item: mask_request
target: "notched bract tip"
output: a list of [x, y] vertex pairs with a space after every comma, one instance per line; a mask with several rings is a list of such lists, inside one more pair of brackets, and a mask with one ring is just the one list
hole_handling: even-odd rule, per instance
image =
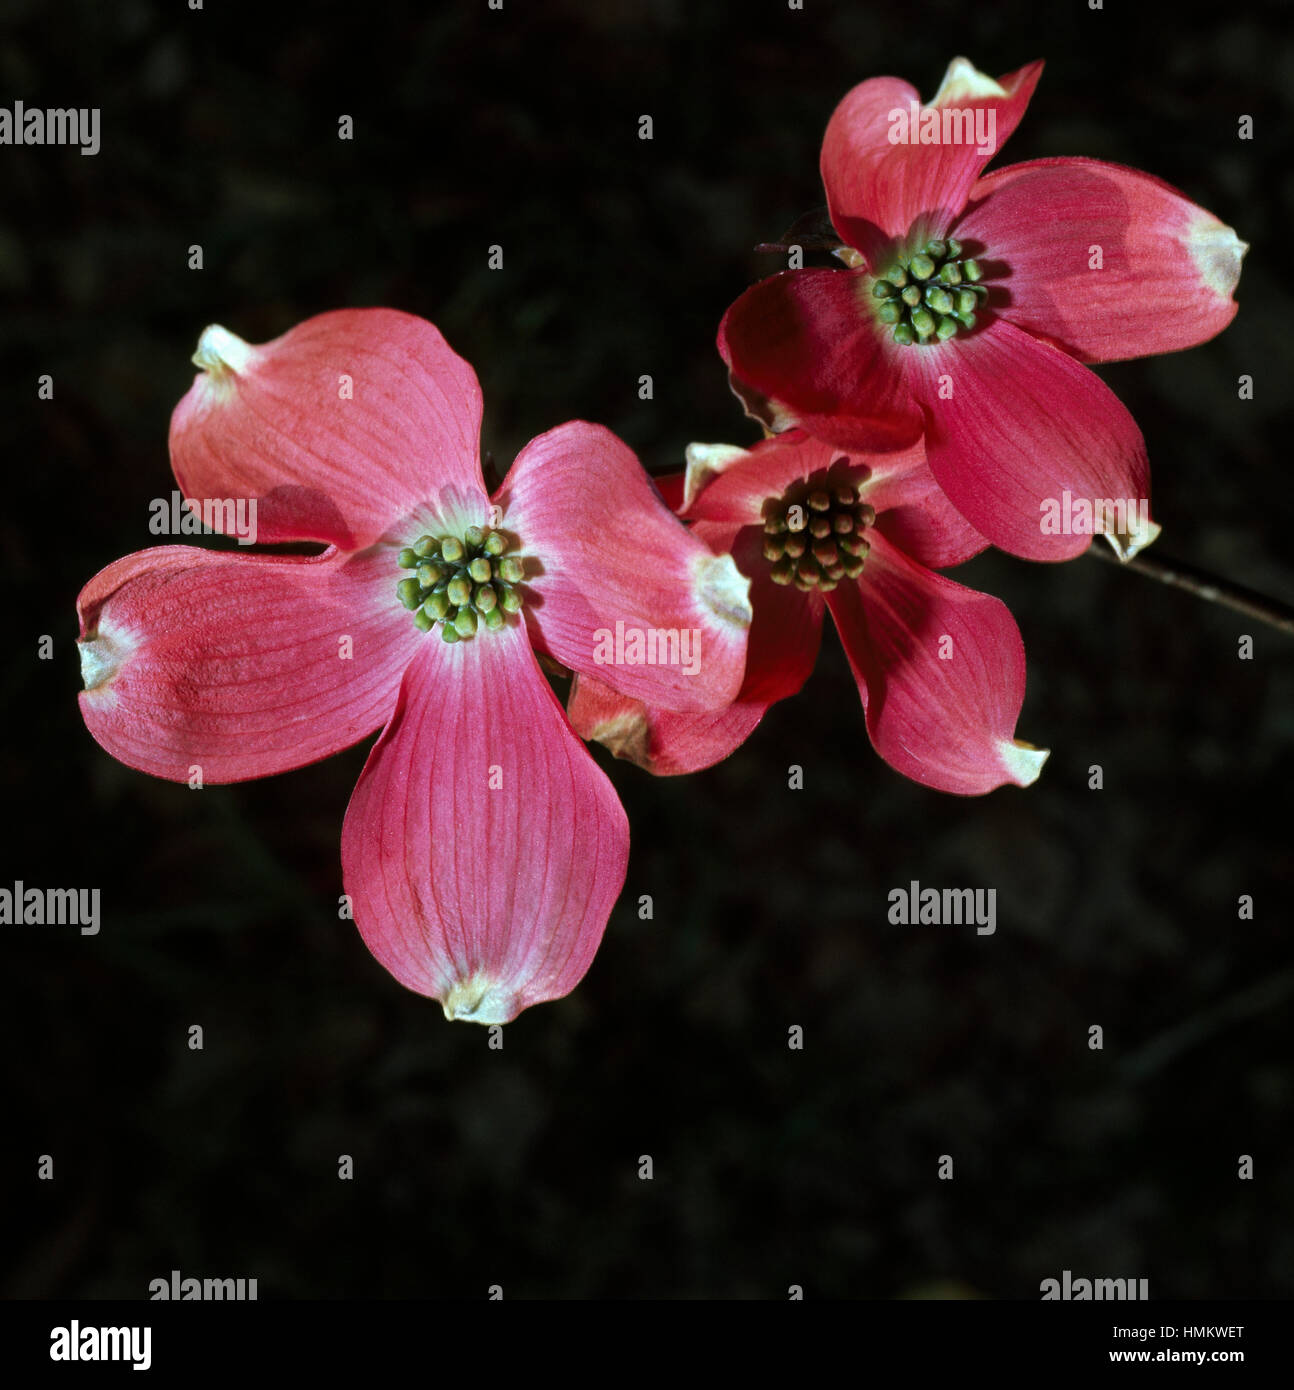
[[995, 97], [1004, 98], [1009, 94], [997, 81], [987, 74], [978, 70], [970, 60], [963, 56], [957, 56], [950, 62], [938, 91], [931, 102], [930, 106], [942, 106], [953, 102]]
[[696, 593], [699, 600], [722, 621], [743, 629], [749, 626], [754, 613], [749, 598], [750, 581], [737, 567], [730, 554], [700, 556], [696, 568]]
[[511, 1020], [518, 1011], [513, 991], [484, 975], [477, 973], [464, 980], [455, 981], [441, 1002], [445, 1018], [450, 1021], [470, 1021], [488, 1025], [502, 1024]]
[[685, 452], [686, 468], [682, 511], [687, 511], [707, 484], [731, 466], [748, 456], [748, 450], [740, 447], [723, 444], [694, 443], [687, 444]]
[[198, 345], [191, 359], [194, 364], [219, 381], [244, 371], [255, 352], [252, 346], [220, 325], [214, 324], [206, 327], [200, 337]]
[[126, 635], [102, 627], [77, 641], [83, 685], [85, 693], [101, 691], [111, 683], [135, 649], [136, 643]]
[[1120, 561], [1125, 562], [1131, 559], [1140, 551], [1155, 541], [1161, 533], [1160, 525], [1148, 519], [1142, 522], [1134, 513], [1130, 513], [1129, 518], [1133, 524], [1122, 529], [1112, 527], [1103, 531], [1106, 539]]
[[1038, 748], [1024, 740], [1015, 739], [1008, 741], [1004, 740], [1000, 746], [1002, 763], [1014, 782], [1021, 786], [1028, 786], [1036, 781], [1050, 755], [1050, 750]]

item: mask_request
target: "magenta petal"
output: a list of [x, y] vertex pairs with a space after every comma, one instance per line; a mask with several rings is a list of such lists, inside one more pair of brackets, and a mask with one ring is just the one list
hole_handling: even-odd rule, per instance
[[928, 462], [923, 444], [911, 450], [873, 459], [873, 475], [861, 491], [862, 499], [877, 510], [875, 529], [901, 551], [925, 567], [935, 569], [958, 565], [984, 550], [989, 543], [957, 510], [937, 483]]
[[[723, 446], [689, 446], [688, 491], [693, 495], [690, 505], [683, 508], [682, 514], [686, 519], [743, 526], [762, 523], [764, 500], [781, 496], [789, 486], [849, 455], [847, 451], [812, 437], [800, 430], [791, 430], [758, 442], [747, 451]], [[708, 454], [722, 453], [722, 469], [717, 470], [707, 463]]]
[[[779, 430], [798, 425], [821, 439], [846, 448], [885, 450], [905, 447], [921, 436], [922, 418], [905, 382], [898, 354], [909, 351], [894, 344], [876, 321], [865, 274], [846, 270], [787, 271], [752, 286], [728, 308], [718, 332], [718, 350], [729, 367], [735, 389], [756, 419]], [[770, 408], [750, 409], [751, 397], [762, 399]]]
[[750, 578], [750, 596], [754, 615], [750, 630], [744, 679], [737, 697], [741, 701], [767, 705], [798, 693], [812, 672], [819, 654], [824, 607], [820, 594], [803, 594], [793, 587], [772, 582], [769, 563], [762, 556], [763, 533], [756, 527], [735, 528], [710, 522], [696, 522], [694, 532], [715, 551], [730, 551], [741, 572]]
[[941, 569], [961, 564], [987, 548], [988, 541], [967, 522], [936, 485], [933, 490], [911, 503], [901, 504], [878, 514], [874, 529], [916, 562], [929, 569]]
[[347, 810], [342, 839], [343, 876], [360, 932], [375, 958], [407, 988], [440, 1001], [447, 1016], [491, 1024], [507, 1022], [533, 1004], [562, 997], [577, 985], [592, 961], [627, 871], [628, 824], [612, 786], [573, 732], [534, 659], [524, 625], [519, 623], [451, 645], [429, 635], [407, 673], [395, 714], [371, 753]]
[[[861, 499], [875, 509], [877, 529], [919, 562], [933, 569], [958, 564], [983, 550], [988, 542], [960, 515], [940, 489], [928, 465], [923, 441], [895, 453], [876, 454], [844, 450], [794, 429], [756, 443], [748, 452], [726, 446], [688, 446], [687, 487], [693, 499], [682, 515], [709, 525], [719, 523], [760, 524], [766, 499], [780, 497], [790, 485], [830, 466], [848, 467]], [[754, 556], [759, 574], [768, 568]]]
[[422, 504], [443, 510], [484, 495], [479, 466], [480, 390], [472, 367], [452, 352], [434, 325], [408, 314], [385, 309], [340, 310], [311, 318], [269, 344], [253, 347], [218, 326], [205, 330], [194, 360], [204, 368], [173, 413], [170, 438], [173, 470], [186, 495], [195, 499], [256, 498], [258, 541], [315, 540], [354, 550], [370, 545]]
[[680, 470], [669, 474], [652, 476], [652, 481], [662, 500], [668, 509], [677, 513], [682, 509], [684, 498], [685, 472]]
[[900, 773], [937, 790], [967, 795], [982, 794], [1008, 782], [1026, 786], [1036, 779], [1047, 753], [1015, 740], [1014, 731], [1025, 693], [1025, 658], [1019, 631], [1007, 607], [995, 598], [967, 589], [914, 563], [882, 539], [874, 541], [860, 582], [838, 587], [827, 600], [859, 687], [871, 740], [878, 754]]
[[303, 766], [345, 748], [381, 727], [394, 709], [403, 669], [423, 638], [394, 597], [397, 571], [392, 552], [382, 547], [357, 554], [330, 552], [316, 558], [241, 555], [168, 545], [124, 557], [96, 575], [79, 595], [81, 662], [86, 688], [78, 698], [88, 729], [104, 749], [131, 767], [174, 781], [191, 781], [197, 766], [204, 783], [240, 781]]
[[1143, 437], [1126, 408], [1095, 374], [1062, 351], [1000, 319], [991, 319], [967, 337], [955, 337], [944, 345], [908, 348], [913, 386], [927, 415], [926, 448], [934, 477], [962, 516], [991, 543], [1026, 559], [1065, 560], [1082, 552], [1090, 544], [1093, 529], [1080, 530], [1084, 514], [1096, 515], [1106, 501], [1120, 503], [1129, 531], [1110, 538], [1129, 554], [1157, 533], [1149, 518], [1149, 468]]
[[[965, 58], [954, 59], [929, 107], [919, 106], [914, 140], [911, 116], [917, 90], [896, 78], [875, 78], [858, 85], [841, 101], [828, 124], [821, 155], [821, 171], [833, 224], [849, 244], [861, 251], [873, 270], [882, 274], [888, 267], [879, 263], [891, 241], [905, 237], [915, 225], [923, 235], [940, 235], [963, 208], [974, 181], [1022, 118], [1044, 65], [1038, 61], [996, 80], [977, 71]], [[933, 134], [937, 117], [939, 140], [923, 142], [919, 136]], [[991, 137], [981, 145], [974, 136], [978, 121], [978, 132]]]
[[503, 529], [516, 535], [526, 564], [527, 619], [542, 649], [573, 670], [594, 674], [622, 692], [661, 708], [710, 711], [730, 702], [742, 684], [750, 610], [747, 583], [728, 556], [715, 554], [668, 510], [628, 446], [601, 426], [572, 421], [531, 441], [521, 452], [498, 494]]
[[570, 723], [581, 738], [600, 743], [617, 757], [633, 762], [656, 776], [682, 775], [708, 768], [733, 753], [752, 733], [768, 707], [768, 701], [738, 701], [718, 711], [693, 713], [653, 710], [633, 698], [624, 696], [593, 676], [579, 674], [573, 682], [567, 708]]
[[977, 182], [972, 192], [972, 205], [956, 228], [957, 237], [982, 243], [987, 256], [1009, 268], [1001, 287], [1008, 299], [999, 312], [1020, 328], [1045, 336], [1083, 361], [1110, 361], [1178, 350], [1206, 341], [1226, 327], [1238, 309], [1233, 297], [1246, 247], [1231, 229], [1166, 183], [1138, 171], [1090, 159], [1062, 158], [1034, 161], [1005, 168]]
[[689, 712], [665, 711], [623, 694], [595, 676], [579, 676], [573, 684], [567, 712], [579, 736], [602, 744], [617, 756], [631, 761], [658, 776], [678, 775], [706, 768], [728, 756], [752, 734], [770, 705], [797, 692], [811, 673], [819, 651], [824, 606], [820, 597], [773, 584], [761, 553], [762, 535], [759, 529], [699, 520], [693, 530], [716, 553], [731, 552], [742, 572], [750, 576], [753, 610], [745, 677], [741, 690], [732, 703], [713, 711]]
[[714, 711], [680, 712], [661, 710], [624, 695], [595, 677], [581, 675], [572, 686], [567, 713], [580, 737], [602, 743], [617, 756], [629, 760], [657, 775], [675, 775], [707, 768], [732, 753], [754, 731], [770, 704], [797, 693], [812, 672], [819, 651], [824, 606], [820, 597], [774, 584], [761, 554], [762, 534], [758, 528], [698, 521], [693, 529], [716, 553], [731, 552], [741, 570], [751, 578], [752, 619], [745, 677], [740, 693], [732, 703]]

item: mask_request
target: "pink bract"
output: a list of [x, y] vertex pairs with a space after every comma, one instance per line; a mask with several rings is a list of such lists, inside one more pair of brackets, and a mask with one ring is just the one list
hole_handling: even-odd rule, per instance
[[[1160, 180], [1121, 166], [1080, 158], [1038, 159], [984, 175], [981, 170], [1019, 123], [1043, 68], [1039, 61], [994, 80], [958, 57], [928, 107], [909, 84], [888, 76], [864, 82], [845, 97], [829, 120], [820, 167], [846, 270], [791, 269], [752, 286], [727, 310], [717, 341], [735, 389], [751, 413], [775, 430], [798, 426], [845, 449], [902, 450], [924, 435], [931, 471], [953, 504], [990, 542], [1027, 559], [1064, 560], [1087, 548], [1093, 531], [1050, 529], [1045, 520], [1068, 494], [1102, 512], [1104, 501], [1135, 503], [1137, 522], [1105, 529], [1125, 558], [1158, 534], [1148, 517], [1149, 470], [1144, 440], [1129, 412], [1085, 364], [1180, 350], [1210, 339], [1230, 323], [1245, 244], [1218, 219]], [[917, 288], [922, 319], [911, 344], [896, 337], [915, 311], [897, 298], [903, 289]], [[917, 275], [911, 264], [931, 242], [946, 246], [930, 275]], [[930, 309], [926, 293], [952, 291], [952, 309]], [[963, 291], [979, 301], [963, 311], [957, 296]], [[882, 319], [894, 311], [910, 316], [905, 323]]]
[[[732, 555], [750, 580], [753, 609], [746, 675], [740, 694], [727, 709], [698, 715], [666, 711], [626, 697], [595, 677], [578, 676], [567, 709], [576, 730], [661, 776], [695, 771], [725, 758], [750, 735], [770, 705], [799, 691], [817, 660], [824, 614], [829, 611], [844, 645], [859, 690], [873, 747], [893, 768], [926, 786], [963, 795], [982, 794], [1006, 783], [1031, 784], [1048, 754], [1013, 737], [1025, 689], [1024, 649], [1016, 624], [1003, 603], [932, 572], [978, 554], [987, 543], [951, 506], [934, 481], [920, 444], [880, 455], [847, 451], [793, 429], [746, 450], [724, 446], [691, 446], [686, 478], [664, 489], [702, 540]], [[861, 532], [868, 545], [858, 576], [805, 585], [778, 583], [765, 547], [779, 548], [766, 523], [781, 513], [776, 499], [798, 496], [808, 483], [826, 496], [834, 485], [858, 495], [854, 515], [875, 514]]]
[[[448, 1017], [501, 1024], [532, 1004], [566, 995], [587, 971], [627, 872], [628, 822], [611, 785], [574, 733], [538, 665], [538, 652], [663, 708], [696, 713], [728, 704], [741, 688], [750, 611], [744, 578], [668, 512], [625, 443], [600, 426], [573, 421], [529, 442], [494, 496], [486, 495], [478, 457], [482, 397], [474, 373], [429, 322], [388, 309], [328, 312], [259, 347], [214, 326], [204, 332], [194, 361], [203, 368], [172, 416], [171, 447], [175, 476], [189, 498], [256, 500], [258, 540], [325, 543], [319, 556], [234, 553], [166, 545], [110, 564], [80, 594], [83, 717], [97, 742], [127, 765], [174, 781], [230, 782], [285, 771], [330, 755], [381, 729], [347, 810], [342, 839], [343, 876], [358, 928], [374, 956], [406, 987], [440, 1000]], [[470, 582], [448, 560], [459, 553], [435, 539], [442, 570], [469, 585], [470, 632], [422, 631], [396, 589], [403, 575], [423, 595], [408, 557], [422, 538], [465, 538], [487, 567]], [[701, 656], [693, 672], [669, 665], [609, 667], [596, 660], [600, 641], [617, 625], [695, 631]], [[495, 534], [520, 566], [514, 584], [481, 538]], [[503, 618], [502, 593], [521, 605]]]

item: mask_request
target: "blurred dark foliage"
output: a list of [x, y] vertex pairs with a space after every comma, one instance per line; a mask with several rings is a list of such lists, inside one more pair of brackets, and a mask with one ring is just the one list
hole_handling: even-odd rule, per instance
[[[712, 344], [719, 315], [736, 294], [779, 262], [751, 250], [821, 203], [817, 150], [834, 103], [859, 80], [893, 72], [930, 96], [955, 52], [996, 74], [1045, 56], [1048, 71], [1003, 161], [1077, 153], [1137, 166], [1177, 185], [1251, 242], [1235, 325], [1204, 348], [1103, 370], [1148, 436], [1163, 550], [1290, 600], [1290, 304], [1283, 229], [1294, 223], [1290, 112], [1294, 51], [1287, 6], [886, 5], [693, 0], [324, 5], [5, 4], [0, 101], [102, 107], [102, 153], [0, 147], [0, 264], [6, 619], [3, 882], [102, 887], [103, 933], [3, 928], [4, 1293], [139, 1297], [164, 1273], [258, 1276], [262, 1297], [547, 1296], [840, 1296], [946, 1295], [1032, 1298], [1051, 1274], [1146, 1277], [1155, 1298], [1294, 1293], [1289, 832], [1294, 673], [1292, 640], [1088, 558], [1054, 568], [985, 555], [957, 575], [1008, 600], [1025, 635], [1031, 675], [1020, 735], [1054, 750], [1037, 787], [957, 800], [905, 782], [873, 755], [834, 635], [809, 686], [718, 769], [661, 782], [605, 757], [635, 830], [627, 891], [584, 986], [507, 1027], [503, 1052], [387, 978], [337, 911], [341, 817], [367, 746], [290, 776], [196, 793], [124, 769], [96, 747], [77, 714], [74, 597], [97, 568], [148, 543], [148, 500], [170, 494], [165, 431], [201, 327], [214, 320], [258, 341], [333, 306], [387, 304], [427, 316], [478, 369], [486, 397], [484, 444], [504, 466], [526, 439], [570, 417], [604, 421], [657, 472], [678, 466], [689, 440], [752, 441]], [[998, 889], [998, 934], [887, 923], [887, 890], [910, 880]], [[38, 1154], [55, 1155], [55, 1182], [35, 1181]], [[186, 1049], [189, 1024], [205, 1026], [205, 1051]], [[55, 660], [34, 659], [40, 634], [55, 637]], [[655, 920], [637, 920], [638, 894], [655, 896]], [[955, 1156], [955, 1181], [935, 1180], [942, 1153]]]

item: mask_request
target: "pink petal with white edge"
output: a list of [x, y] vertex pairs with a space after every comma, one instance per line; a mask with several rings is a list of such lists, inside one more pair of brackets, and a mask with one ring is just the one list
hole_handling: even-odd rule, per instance
[[762, 532], [758, 529], [699, 520], [693, 530], [717, 553], [731, 552], [742, 572], [750, 576], [754, 617], [751, 625], [745, 679], [736, 701], [720, 710], [695, 713], [664, 711], [619, 693], [595, 677], [577, 676], [568, 703], [568, 714], [579, 736], [602, 743], [618, 757], [630, 760], [656, 775], [676, 775], [706, 768], [728, 756], [750, 736], [771, 704], [798, 692], [813, 670], [819, 652], [824, 608], [820, 595], [803, 595], [792, 587], [773, 584], [762, 552]]
[[900, 354], [904, 352], [876, 320], [869, 279], [863, 272], [814, 269], [784, 272], [750, 287], [728, 308], [718, 331], [717, 348], [729, 368], [733, 387], [748, 414], [779, 432], [797, 425], [823, 440], [861, 450], [889, 450], [905, 447], [920, 437], [923, 419], [904, 378]]
[[993, 286], [996, 311], [1018, 327], [1045, 336], [1084, 362], [1111, 361], [1180, 350], [1207, 341], [1228, 325], [1238, 309], [1233, 297], [1247, 245], [1228, 227], [1166, 183], [1138, 171], [1090, 159], [1062, 158], [1016, 164], [983, 178], [972, 189], [972, 204], [954, 230], [960, 240], [982, 244], [985, 259], [1006, 265], [1008, 274]]
[[[976, 178], [1009, 137], [1023, 115], [1044, 65], [1037, 61], [994, 81], [963, 58], [954, 58], [930, 107], [921, 107], [916, 89], [895, 77], [874, 78], [857, 86], [841, 101], [828, 124], [821, 155], [821, 172], [833, 224], [849, 244], [861, 251], [872, 270], [883, 274], [894, 242], [911, 234], [924, 238], [941, 234], [962, 210]], [[920, 143], [921, 132], [940, 135], [938, 142]], [[914, 140], [911, 114], [913, 102], [919, 102]]]
[[411, 315], [387, 309], [338, 310], [309, 319], [269, 344], [254, 347], [217, 325], [205, 329], [193, 360], [203, 369], [172, 415], [170, 441], [173, 471], [186, 495], [197, 500], [247, 498], [257, 500], [257, 539], [263, 542], [314, 540], [349, 549], [363, 549], [420, 506], [484, 496], [479, 464], [481, 395], [473, 368], [450, 349], [435, 326]]
[[753, 619], [751, 623], [744, 678], [736, 699], [768, 705], [797, 693], [813, 671], [819, 653], [824, 609], [821, 594], [803, 594], [792, 586], [773, 583], [770, 566], [762, 555], [762, 529], [700, 520], [693, 525], [693, 533], [717, 554], [729, 551], [741, 573], [749, 578]]
[[526, 568], [524, 613], [539, 648], [573, 670], [594, 674], [618, 690], [660, 708], [709, 711], [730, 703], [741, 686], [751, 614], [747, 583], [729, 556], [715, 554], [667, 509], [630, 448], [604, 427], [573, 421], [532, 440], [518, 456], [495, 499], [502, 510], [502, 529], [516, 536]]
[[881, 539], [875, 540], [859, 583], [840, 585], [827, 599], [862, 696], [869, 735], [878, 754], [894, 769], [920, 783], [942, 791], [966, 795], [980, 795], [1006, 783], [1028, 785], [1036, 779], [1048, 753], [1015, 740], [1014, 732], [1026, 689], [1024, 649], [1017, 626], [1004, 603], [925, 570]]
[[346, 813], [342, 841], [343, 877], [363, 939], [380, 964], [407, 988], [440, 1001], [446, 1016], [490, 1024], [506, 1023], [527, 1007], [569, 994], [588, 970], [625, 879], [628, 851], [628, 821], [610, 783], [576, 737], [538, 667], [520, 621], [452, 645], [431, 634], [408, 669], [395, 716], [372, 750]]
[[[762, 525], [764, 501], [780, 498], [787, 488], [842, 459], [854, 460], [850, 452], [795, 429], [755, 443], [749, 450], [729, 449], [725, 446], [689, 444], [686, 454], [688, 465], [686, 489], [693, 498], [682, 514], [686, 519], [742, 525]], [[717, 457], [724, 465], [716, 471], [711, 462]]]
[[579, 737], [602, 744], [616, 757], [630, 761], [656, 776], [683, 775], [708, 768], [730, 755], [750, 736], [768, 707], [766, 702], [738, 701], [718, 711], [698, 713], [651, 710], [640, 701], [624, 696], [593, 676], [577, 675], [572, 685], [566, 713]]
[[107, 752], [133, 768], [174, 781], [189, 781], [197, 765], [206, 784], [262, 777], [305, 765], [344, 749], [380, 728], [394, 709], [403, 671], [422, 638], [393, 592], [398, 575], [393, 552], [383, 547], [353, 555], [332, 551], [316, 558], [254, 556], [168, 546], [128, 555], [94, 576], [79, 597], [81, 663], [86, 688], [78, 698], [91, 735]]
[[1149, 519], [1149, 467], [1143, 438], [1127, 409], [1094, 373], [1057, 348], [991, 316], [969, 336], [960, 335], [941, 345], [908, 348], [909, 377], [927, 415], [926, 444], [931, 471], [955, 508], [989, 542], [1025, 559], [1069, 560], [1089, 547], [1094, 529], [1080, 530], [1084, 508], [1066, 510], [1066, 500], [1083, 503], [1093, 516], [1105, 512], [1104, 502], [1121, 503], [1127, 531], [1109, 538], [1123, 554], [1131, 554], [1159, 531]]
[[686, 467], [682, 475], [672, 474], [666, 479], [655, 479], [668, 505], [679, 514], [686, 514], [700, 492], [709, 482], [748, 457], [749, 451], [743, 447], [721, 444], [690, 443], [685, 450]]

